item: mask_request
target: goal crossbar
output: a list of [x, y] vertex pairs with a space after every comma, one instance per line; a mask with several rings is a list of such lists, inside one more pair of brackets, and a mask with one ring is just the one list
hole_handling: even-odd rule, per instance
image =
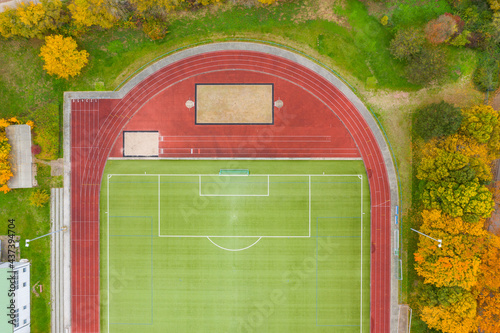
[[249, 169], [220, 169], [219, 174], [220, 175], [233, 175], [248, 176], [249, 174]]

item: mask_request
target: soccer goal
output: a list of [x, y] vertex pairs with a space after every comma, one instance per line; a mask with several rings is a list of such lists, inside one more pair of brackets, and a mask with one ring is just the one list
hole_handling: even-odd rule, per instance
[[249, 169], [220, 169], [219, 174], [220, 176], [227, 175], [236, 176], [234, 175], [247, 176], [249, 175]]

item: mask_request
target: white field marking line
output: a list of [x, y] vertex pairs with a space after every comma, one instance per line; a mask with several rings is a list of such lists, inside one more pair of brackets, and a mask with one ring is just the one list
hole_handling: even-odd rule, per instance
[[362, 332], [363, 310], [363, 213], [364, 215], [363, 208], [363, 179], [362, 175], [359, 175], [360, 182], [361, 186], [361, 212], [360, 216], [361, 216], [360, 220], [361, 230], [361, 261], [360, 265], [361, 269], [361, 277], [360, 281], [361, 279], [360, 285], [361, 283], [360, 302], [360, 332]]
[[[201, 174], [199, 177], [199, 188], [200, 196], [217, 197], [268, 197], [269, 195], [269, 175], [267, 175], [268, 180], [267, 185], [268, 185], [267, 194], [203, 194], [201, 189], [202, 187], [201, 178]], [[219, 175], [219, 177], [223, 177], [232, 176], [234, 175]], [[242, 176], [246, 177], [249, 175], [236, 175], [236, 177], [240, 177]]]
[[257, 241], [250, 245], [244, 248], [238, 249], [231, 249], [225, 248], [219, 245], [212, 241], [210, 237], [206, 237], [211, 243], [219, 248], [223, 249], [223, 250], [235, 252], [238, 251], [242, 251], [247, 249], [253, 246], [258, 243], [261, 239], [263, 237], [259, 237]]
[[109, 202], [109, 180], [111, 177], [111, 175], [108, 175], [107, 180], [107, 210], [108, 214], [107, 215], [107, 304], [108, 302], [107, 311], [107, 323], [108, 333], [110, 332], [110, 290], [109, 275], [110, 268], [109, 256], [110, 258], [109, 251], [110, 247], [109, 240], [109, 233], [110, 235], [109, 229], [110, 231], [109, 224], [110, 209]]
[[200, 196], [205, 197], [267, 197], [270, 195], [268, 194], [203, 194]]
[[[249, 175], [245, 175], [245, 177], [260, 176], [287, 177], [311, 176], [318, 177], [318, 176], [325, 177], [362, 177], [362, 175], [354, 174], [251, 174]], [[203, 176], [240, 176], [238, 175], [230, 175], [208, 174], [155, 174], [151, 173], [149, 174], [110, 174], [110, 176], [192, 176], [190, 177]]]
[[248, 235], [235, 235], [237, 236], [229, 235], [159, 235], [159, 237], [181, 238], [206, 238], [210, 237], [217, 238], [310, 238], [310, 236], [308, 235], [286, 236], [278, 235], [280, 236], [270, 236]]
[[160, 175], [158, 175], [158, 224], [159, 234], [161, 234], [161, 224], [159, 223], [160, 219], [161, 202], [160, 199], [160, 188], [161, 184], [160, 179]]
[[311, 175], [309, 175], [309, 207], [309, 237], [311, 237]]

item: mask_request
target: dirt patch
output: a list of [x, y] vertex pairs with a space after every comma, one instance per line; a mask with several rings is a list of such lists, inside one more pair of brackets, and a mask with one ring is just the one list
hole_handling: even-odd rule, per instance
[[387, 8], [387, 4], [384, 2], [379, 2], [363, 0], [359, 0], [366, 5], [369, 15], [380, 18], [385, 15], [388, 15], [389, 9]]
[[294, 23], [303, 23], [309, 20], [324, 20], [336, 23], [341, 26], [349, 27], [349, 25], [346, 18], [336, 14], [333, 9], [337, 6], [344, 8], [345, 4], [342, 0], [306, 0], [298, 11], [298, 12], [292, 19]]
[[496, 203], [494, 212], [493, 212], [491, 217], [488, 221], [488, 228], [487, 226], [488, 231], [496, 235], [500, 235], [500, 205]]
[[377, 106], [383, 109], [391, 109], [403, 107], [408, 108], [413, 108], [432, 103], [437, 103], [443, 100], [458, 107], [468, 107], [482, 103], [484, 99], [484, 94], [474, 89], [472, 85], [470, 76], [464, 76], [457, 82], [440, 86], [432, 86], [413, 92], [408, 92], [385, 90], [369, 91], [362, 93], [368, 98], [368, 102]]
[[61, 159], [54, 160], [50, 162], [51, 170], [51, 176], [62, 176], [64, 173], [64, 160], [63, 158], [59, 158]]
[[496, 110], [500, 110], [500, 89], [494, 93], [493, 99], [492, 97], [491, 100], [490, 105]]

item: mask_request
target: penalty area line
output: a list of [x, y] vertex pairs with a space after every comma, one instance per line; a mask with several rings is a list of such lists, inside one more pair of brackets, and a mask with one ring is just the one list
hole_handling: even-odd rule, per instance
[[254, 243], [244, 248], [236, 249], [229, 249], [221, 246], [217, 244], [213, 241], [212, 241], [210, 237], [206, 237], [211, 243], [219, 248], [224, 250], [233, 252], [242, 251], [252, 247], [253, 246], [259, 242], [262, 238], [263, 237], [258, 238]]

